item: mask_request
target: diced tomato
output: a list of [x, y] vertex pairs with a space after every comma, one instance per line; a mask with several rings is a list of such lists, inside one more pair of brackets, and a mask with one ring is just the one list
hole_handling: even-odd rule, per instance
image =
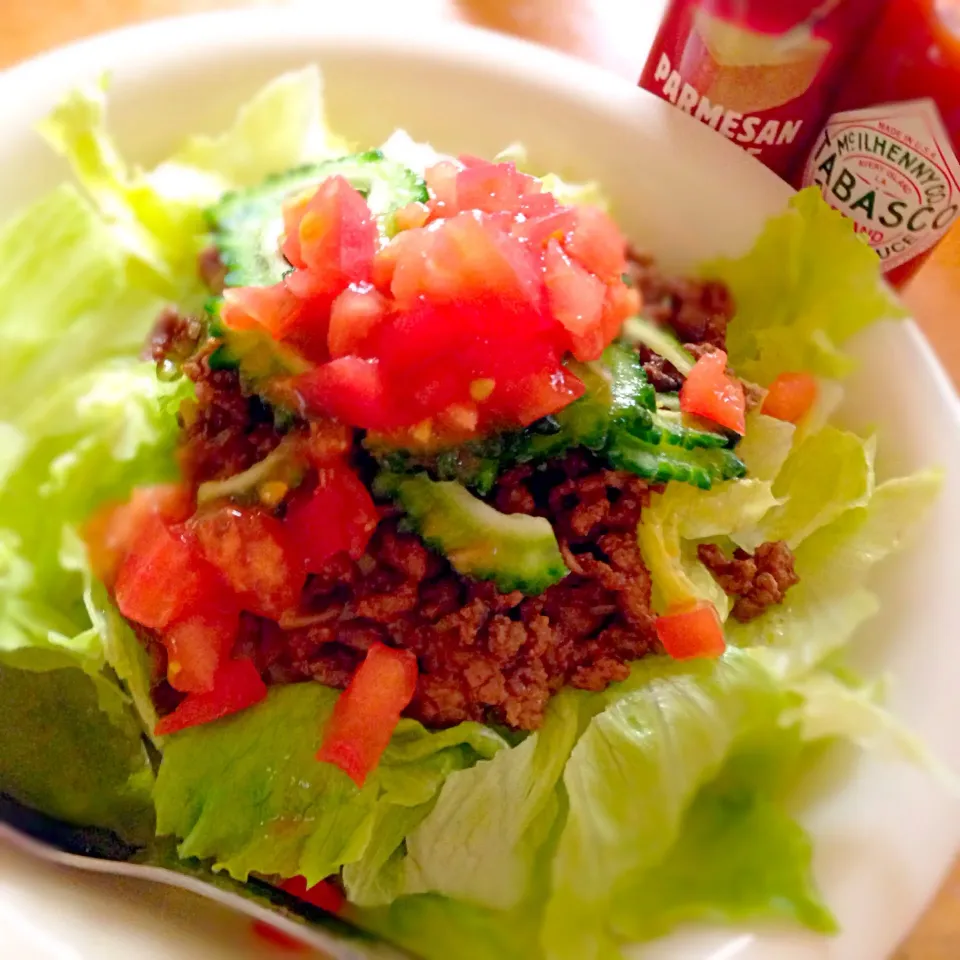
[[624, 236], [610, 216], [596, 206], [582, 205], [577, 208], [577, 222], [565, 244], [567, 253], [600, 279], [609, 283], [620, 280], [626, 268], [626, 242]]
[[500, 303], [522, 304], [534, 311], [540, 311], [542, 296], [542, 283], [536, 261], [527, 247], [497, 224], [480, 214], [469, 212], [456, 215], [424, 230], [422, 247], [408, 245], [401, 250], [391, 282], [391, 290], [400, 309], [410, 308], [420, 297], [428, 298], [432, 304], [456, 303], [462, 304], [486, 297], [495, 297]]
[[134, 539], [143, 527], [148, 517], [155, 516], [172, 524], [183, 522], [191, 512], [191, 499], [189, 491], [185, 487], [171, 484], [135, 488], [128, 502], [103, 505], [84, 525], [83, 533], [93, 572], [106, 586], [112, 586], [118, 570]]
[[173, 712], [159, 720], [154, 731], [157, 736], [172, 734], [192, 726], [208, 723], [240, 711], [256, 704], [266, 697], [267, 688], [252, 661], [246, 658], [224, 662], [215, 676], [213, 689], [207, 692], [189, 693]]
[[726, 649], [722, 625], [715, 607], [709, 601], [699, 601], [686, 607], [670, 611], [656, 620], [655, 628], [659, 639], [668, 655], [679, 660], [701, 657], [719, 657]]
[[780, 375], [771, 383], [761, 409], [766, 415], [792, 423], [797, 423], [806, 415], [817, 399], [818, 391], [817, 379], [811, 374], [806, 372], [787, 372]]
[[680, 407], [683, 412], [703, 417], [741, 435], [745, 433], [745, 395], [742, 383], [725, 372], [727, 357], [726, 353], [718, 350], [700, 357], [688, 375], [680, 390]]
[[619, 281], [611, 283], [607, 286], [605, 303], [601, 321], [601, 325], [604, 342], [608, 344], [618, 336], [621, 328], [626, 319], [639, 314], [641, 307], [641, 298], [639, 293], [636, 289], [628, 287], [625, 283]]
[[378, 642], [370, 647], [364, 660], [339, 698], [323, 736], [317, 759], [337, 765], [361, 788], [370, 773], [375, 769], [393, 734], [402, 712], [409, 704], [416, 690], [418, 671], [416, 656], [408, 650], [395, 649]]
[[311, 491], [298, 491], [290, 501], [284, 521], [288, 539], [300, 557], [306, 570], [315, 573], [323, 571], [331, 558], [341, 552], [346, 552], [355, 560], [363, 554], [379, 520], [379, 515], [368, 491], [354, 471], [344, 462], [320, 468], [316, 487]]
[[458, 165], [451, 161], [442, 161], [426, 170], [425, 179], [431, 195], [428, 204], [432, 217], [449, 217], [458, 211], [456, 186], [459, 169]]
[[196, 538], [205, 557], [223, 576], [236, 595], [241, 608], [258, 615], [274, 619], [297, 606], [306, 575], [296, 553], [288, 542], [283, 523], [262, 510], [225, 505], [199, 513], [189, 521], [189, 528]]
[[372, 283], [382, 294], [390, 294], [393, 278], [397, 265], [401, 258], [422, 253], [430, 242], [429, 234], [425, 229], [413, 228], [396, 235], [376, 253], [372, 267]]
[[319, 908], [329, 913], [336, 914], [341, 910], [345, 902], [344, 894], [336, 885], [328, 881], [321, 881], [311, 887], [307, 887], [307, 880], [302, 876], [297, 876], [281, 882], [280, 888], [289, 894], [311, 905]]
[[[576, 212], [571, 208], [558, 206], [553, 201], [553, 209], [541, 214], [525, 215], [523, 219], [519, 218], [511, 225], [510, 233], [537, 249], [541, 248], [551, 239], [562, 240], [573, 228], [576, 223]], [[541, 194], [536, 197], [528, 198], [528, 206], [530, 205], [529, 200], [553, 200], [550, 194]]]
[[312, 187], [307, 187], [285, 201], [282, 208], [284, 228], [284, 232], [281, 242], [281, 250], [285, 258], [293, 267], [302, 269], [306, 266], [301, 249], [299, 228], [307, 207], [320, 183]]
[[552, 369], [547, 369], [517, 381], [498, 382], [491, 400], [494, 409], [500, 413], [500, 417], [526, 426], [543, 417], [556, 413], [584, 394], [585, 388], [581, 380], [563, 366]]
[[213, 593], [187, 615], [166, 627], [161, 638], [168, 654], [167, 679], [175, 689], [186, 692], [204, 692], [212, 689], [217, 670], [233, 649], [239, 630], [239, 608], [234, 598], [224, 589], [219, 596]]
[[265, 287], [244, 287], [228, 288], [224, 291], [220, 314], [221, 320], [227, 327], [238, 330], [262, 328], [277, 340], [284, 340], [294, 327], [302, 321], [303, 303], [290, 292], [283, 283]]
[[589, 361], [598, 359], [606, 346], [601, 324], [607, 290], [606, 285], [577, 263], [572, 262], [556, 240], [549, 240], [545, 251], [543, 268], [547, 292], [547, 303], [552, 314], [569, 333], [571, 351], [578, 360]]
[[386, 431], [406, 425], [407, 419], [396, 398], [388, 395], [378, 360], [368, 360], [353, 356], [345, 356], [325, 364], [297, 378], [293, 383], [304, 404], [309, 415], [324, 414], [338, 419], [342, 422], [367, 429]]
[[216, 569], [206, 562], [197, 544], [180, 528], [170, 529], [162, 519], [155, 515], [149, 515], [134, 538], [117, 574], [115, 592], [118, 607], [125, 617], [152, 628], [161, 630], [196, 606], [210, 588], [216, 588], [220, 582]]
[[497, 164], [473, 158], [460, 157], [461, 163], [466, 165], [456, 176], [456, 199], [460, 211], [477, 210], [493, 214], [504, 212], [513, 215], [521, 213], [524, 195], [539, 193], [542, 188], [539, 180], [517, 171], [514, 164], [506, 162]]
[[421, 227], [427, 223], [430, 215], [430, 208], [424, 202], [414, 201], [400, 208], [394, 212], [393, 217], [395, 229], [399, 232]]
[[370, 283], [352, 284], [337, 296], [332, 305], [328, 337], [329, 354], [333, 359], [350, 354], [363, 355], [365, 347], [372, 333], [388, 314], [388, 301]]
[[[363, 196], [342, 176], [332, 176], [322, 182], [312, 196], [290, 208], [285, 219], [286, 234], [283, 251], [290, 261], [301, 263], [311, 282], [310, 290], [315, 295], [327, 295], [330, 301], [349, 284], [370, 280], [373, 259], [378, 237], [376, 222]], [[297, 247], [294, 236], [300, 241]], [[292, 286], [295, 292], [303, 293]]]

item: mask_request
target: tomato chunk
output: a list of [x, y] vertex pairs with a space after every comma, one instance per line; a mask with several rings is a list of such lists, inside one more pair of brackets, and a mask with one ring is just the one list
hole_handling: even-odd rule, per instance
[[458, 211], [457, 198], [457, 178], [459, 170], [457, 164], [448, 160], [436, 164], [426, 170], [425, 178], [430, 194], [428, 206], [433, 217], [449, 217]]
[[378, 642], [370, 647], [363, 662], [338, 700], [324, 734], [316, 759], [339, 766], [361, 788], [370, 773], [375, 769], [393, 734], [402, 712], [409, 704], [415, 692], [418, 673], [416, 657], [410, 651], [392, 648]]
[[626, 269], [626, 242], [624, 236], [610, 216], [599, 208], [591, 205], [582, 205], [577, 208], [577, 221], [568, 238], [565, 245], [568, 254], [601, 280], [608, 283], [620, 280]]
[[319, 413], [334, 417], [345, 423], [367, 429], [387, 431], [405, 425], [409, 420], [401, 408], [388, 393], [378, 359], [369, 360], [350, 355], [329, 362], [297, 378], [294, 384], [309, 414]]
[[311, 887], [307, 887], [307, 880], [302, 876], [297, 876], [281, 882], [280, 888], [289, 894], [329, 913], [336, 914], [341, 910], [345, 902], [344, 894], [337, 886], [328, 881], [321, 881]]
[[568, 332], [570, 340], [570, 350], [579, 361], [591, 361], [599, 358], [606, 345], [601, 324], [607, 289], [605, 284], [567, 256], [556, 239], [549, 241], [545, 250], [543, 267], [549, 307], [554, 316]]
[[212, 690], [216, 673], [233, 648], [239, 629], [239, 609], [235, 600], [224, 592], [220, 597], [208, 597], [202, 605], [179, 620], [173, 622], [164, 630], [161, 639], [168, 652], [168, 680], [175, 689], [185, 692], [203, 692]]
[[526, 426], [543, 417], [556, 413], [584, 394], [585, 387], [582, 381], [565, 367], [558, 366], [516, 380], [498, 381], [491, 402], [494, 422], [501, 419]]
[[328, 333], [328, 345], [331, 358], [336, 358], [351, 354], [362, 355], [372, 333], [386, 317], [388, 312], [388, 301], [370, 283], [352, 284], [339, 294], [333, 302]]
[[306, 575], [293, 550], [287, 542], [285, 529], [281, 522], [264, 511], [233, 506], [222, 506], [196, 515], [188, 524], [205, 557], [223, 576], [236, 595], [241, 608], [264, 617], [276, 619], [297, 605]]
[[468, 157], [461, 157], [461, 163], [466, 166], [456, 176], [456, 189], [457, 203], [461, 211], [478, 210], [489, 213], [505, 212], [514, 215], [522, 212], [525, 194], [538, 194], [542, 188], [540, 181], [531, 176], [518, 172], [514, 164], [509, 162], [495, 163]]
[[699, 601], [694, 604], [671, 611], [657, 619], [655, 626], [658, 637], [668, 655], [679, 660], [701, 657], [717, 657], [723, 654], [726, 647], [721, 621], [713, 604], [707, 601]]
[[283, 283], [265, 287], [245, 287], [229, 288], [224, 291], [219, 317], [227, 327], [238, 330], [263, 328], [278, 340], [283, 340], [301, 320], [302, 302], [290, 292]]
[[160, 719], [155, 728], [155, 735], [168, 735], [190, 727], [211, 722], [255, 705], [266, 697], [267, 688], [251, 659], [243, 658], [226, 661], [216, 674], [213, 688], [207, 692], [189, 693], [172, 713]]
[[191, 510], [190, 492], [184, 487], [171, 484], [141, 487], [134, 490], [128, 502], [108, 504], [102, 507], [84, 524], [83, 533], [93, 572], [107, 586], [113, 585], [120, 565], [138, 534], [150, 516], [155, 516], [171, 524], [179, 523], [187, 518]]
[[220, 583], [217, 572], [204, 558], [195, 542], [179, 528], [172, 530], [158, 516], [150, 516], [140, 529], [118, 571], [115, 587], [117, 605], [125, 617], [152, 628], [161, 630], [201, 602], [206, 592]]
[[743, 436], [745, 430], [745, 398], [743, 384], [725, 373], [727, 354], [718, 350], [700, 357], [682, 385], [680, 393], [680, 407], [683, 412], [703, 417]]
[[345, 462], [324, 466], [318, 472], [317, 486], [310, 492], [299, 491], [290, 502], [284, 522], [289, 542], [298, 553], [307, 572], [316, 573], [323, 571], [331, 558], [341, 552], [346, 552], [355, 560], [363, 554], [379, 520], [378, 512], [369, 493], [357, 475]]
[[307, 280], [301, 287], [291, 283], [291, 289], [301, 296], [308, 292], [332, 302], [333, 298], [349, 284], [370, 280], [378, 234], [376, 222], [363, 196], [341, 176], [332, 176], [323, 181], [309, 198], [295, 203], [285, 215], [286, 236], [282, 248], [289, 260], [304, 269], [294, 274], [298, 281]]
[[807, 413], [816, 401], [818, 393], [817, 379], [812, 374], [805, 372], [787, 372], [779, 375], [771, 384], [761, 409], [766, 415], [792, 423], [798, 423]]

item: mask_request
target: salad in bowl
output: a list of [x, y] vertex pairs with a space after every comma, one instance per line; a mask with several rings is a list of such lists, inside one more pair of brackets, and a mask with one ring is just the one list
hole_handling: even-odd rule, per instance
[[443, 154], [399, 131], [378, 147], [346, 143], [323, 125], [319, 73], [311, 68], [273, 80], [219, 136], [197, 136], [149, 172], [128, 167], [105, 129], [103, 87], [73, 91], [44, 122], [41, 133], [72, 164], [77, 180], [45, 195], [0, 230], [0, 285], [13, 308], [0, 321], [0, 690], [9, 724], [0, 747], [0, 792], [55, 818], [111, 830], [145, 860], [287, 894], [424, 957], [603, 959], [691, 920], [785, 919], [828, 934], [837, 926], [811, 876], [811, 842], [784, 797], [822, 741], [881, 733], [915, 759], [934, 763], [877, 703], [878, 686], [854, 674], [842, 657], [853, 633], [880, 608], [868, 576], [924, 516], [942, 481], [936, 469], [878, 482], [875, 441], [831, 423], [850, 364], [842, 344], [869, 323], [902, 315], [870, 250], [815, 192], [799, 193], [742, 257], [717, 259], [682, 277], [657, 266], [657, 236], [624, 236], [600, 186], [530, 169], [521, 145], [492, 158]]

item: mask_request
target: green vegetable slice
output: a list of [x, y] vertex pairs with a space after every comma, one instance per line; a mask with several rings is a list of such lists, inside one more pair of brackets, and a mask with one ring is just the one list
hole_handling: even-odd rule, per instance
[[282, 207], [287, 200], [315, 187], [326, 178], [337, 175], [344, 177], [365, 197], [374, 215], [381, 219], [388, 235], [393, 232], [391, 213], [400, 207], [415, 201], [425, 202], [428, 198], [424, 181], [411, 171], [392, 160], [386, 159], [381, 151], [373, 150], [304, 166], [271, 176], [258, 185], [226, 194], [208, 213], [214, 240], [227, 271], [226, 281], [229, 286], [267, 286], [278, 282], [291, 268], [280, 251], [283, 228]]
[[380, 493], [392, 496], [401, 504], [412, 526], [426, 543], [444, 555], [460, 574], [483, 580], [492, 580], [502, 593], [518, 590], [536, 596], [569, 573], [565, 565], [553, 529], [547, 519], [523, 514], [503, 514], [474, 496], [458, 483], [432, 480], [424, 474], [411, 477], [381, 474], [377, 479], [375, 487]]

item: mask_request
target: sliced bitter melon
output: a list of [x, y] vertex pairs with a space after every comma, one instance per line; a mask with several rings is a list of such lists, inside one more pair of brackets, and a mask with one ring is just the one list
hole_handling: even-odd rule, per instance
[[227, 272], [227, 286], [265, 286], [277, 283], [291, 267], [279, 251], [283, 228], [282, 208], [285, 201], [335, 175], [343, 176], [362, 194], [387, 235], [394, 233], [392, 214], [399, 208], [413, 201], [427, 202], [428, 196], [424, 181], [409, 169], [373, 150], [302, 167], [271, 176], [257, 186], [228, 193], [207, 212], [215, 243]]
[[662, 436], [658, 443], [642, 439], [622, 428], [611, 432], [603, 457], [616, 469], [622, 469], [656, 482], [681, 481], [709, 490], [715, 482], [743, 477], [747, 471], [743, 462], [729, 449], [716, 447], [691, 449], [671, 444]]
[[459, 483], [433, 480], [424, 474], [409, 476], [381, 474], [374, 485], [377, 493], [393, 497], [404, 510], [412, 527], [429, 546], [443, 554], [460, 574], [476, 579], [493, 581], [501, 593], [519, 590], [530, 595], [538, 595], [568, 574], [553, 530], [548, 520], [523, 514], [503, 514], [473, 495]]

